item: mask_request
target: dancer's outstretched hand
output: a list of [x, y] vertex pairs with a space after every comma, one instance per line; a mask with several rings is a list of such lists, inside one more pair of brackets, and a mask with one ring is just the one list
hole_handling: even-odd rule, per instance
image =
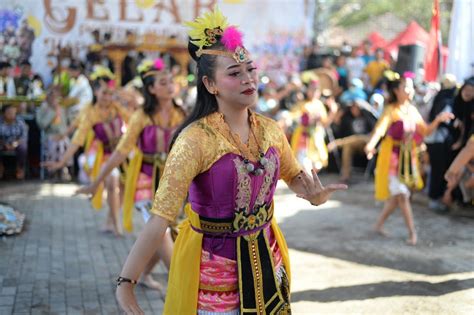
[[90, 184], [86, 186], [83, 186], [76, 190], [75, 194], [95, 195], [99, 187], [99, 183], [98, 183], [95, 181]]
[[366, 153], [367, 160], [371, 160], [377, 152], [375, 148], [372, 148], [368, 146], [367, 145], [364, 149], [365, 155]]
[[124, 313], [128, 315], [144, 315], [144, 313], [141, 309], [138, 304], [133, 290], [133, 286], [127, 283], [123, 283], [117, 287], [116, 292], [116, 298], [120, 306]]
[[455, 118], [454, 114], [449, 112], [441, 112], [441, 113], [437, 115], [435, 119], [440, 123], [448, 122], [449, 121]]
[[46, 168], [49, 170], [47, 171], [53, 172], [62, 168], [63, 166], [63, 164], [59, 161], [46, 161], [41, 163], [41, 166]]
[[308, 200], [312, 205], [320, 205], [326, 202], [330, 197], [333, 192], [340, 190], [344, 190], [348, 188], [348, 186], [344, 184], [330, 184], [325, 187], [321, 183], [317, 174], [317, 169], [313, 167], [311, 171], [312, 177], [307, 174], [306, 172], [302, 172], [300, 176], [304, 187], [307, 193], [301, 194], [297, 194], [297, 197]]

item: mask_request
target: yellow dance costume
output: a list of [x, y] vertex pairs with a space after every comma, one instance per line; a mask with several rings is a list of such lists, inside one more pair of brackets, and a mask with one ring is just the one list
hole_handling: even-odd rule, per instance
[[[94, 162], [91, 170], [86, 168], [92, 181], [98, 176], [102, 165], [115, 148], [124, 130], [126, 122], [129, 120], [130, 114], [124, 107], [114, 102], [106, 113], [95, 105], [88, 107], [80, 116], [78, 127], [73, 137], [71, 142], [79, 146], [84, 146], [85, 155], [94, 154]], [[102, 196], [103, 186], [102, 183], [92, 199], [92, 205], [94, 209], [100, 209], [102, 206]], [[90, 153], [93, 149], [96, 153]]]
[[307, 169], [311, 169], [313, 163], [319, 169], [327, 166], [328, 162], [328, 152], [325, 140], [325, 134], [324, 125], [328, 119], [328, 115], [324, 104], [318, 100], [312, 100], [299, 103], [292, 110], [293, 117], [298, 122], [291, 138], [291, 147], [299, 162]]
[[388, 105], [379, 119], [375, 127], [374, 132], [375, 136], [379, 138], [384, 137], [381, 143], [376, 164], [375, 177], [375, 198], [378, 200], [387, 200], [391, 195], [389, 187], [389, 179], [391, 176], [397, 178], [400, 183], [411, 189], [421, 189], [423, 185], [420, 169], [419, 154], [418, 148], [426, 132], [427, 126], [416, 107], [410, 104], [398, 106]]
[[125, 188], [123, 210], [123, 225], [125, 230], [130, 232], [133, 227], [132, 221], [133, 215], [133, 206], [135, 201], [146, 199], [152, 200], [160, 177], [163, 173], [164, 166], [169, 148], [170, 142], [176, 129], [182, 122], [185, 116], [182, 110], [173, 107], [168, 121], [164, 121], [160, 115], [156, 115], [152, 118], [141, 109], [137, 110], [130, 118], [129, 127], [117, 146], [116, 150], [122, 154], [127, 155], [133, 150], [133, 155], [127, 167], [126, 174]]

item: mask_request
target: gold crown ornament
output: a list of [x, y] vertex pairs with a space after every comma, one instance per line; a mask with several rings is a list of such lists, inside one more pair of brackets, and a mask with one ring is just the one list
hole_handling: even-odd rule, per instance
[[90, 75], [90, 79], [93, 81], [94, 81], [100, 78], [108, 78], [109, 80], [113, 80], [115, 77], [111, 70], [108, 68], [104, 66], [100, 65], [96, 65], [95, 67], [94, 65], [93, 71]]
[[[226, 18], [217, 7], [212, 11], [206, 13], [192, 22], [186, 22], [185, 25], [189, 27], [188, 35], [191, 37], [190, 42], [199, 48], [196, 53], [196, 57], [200, 57], [204, 54], [223, 56], [232, 58], [238, 63], [248, 62], [250, 59], [250, 54], [244, 47], [242, 39], [243, 36], [236, 26], [229, 26]], [[218, 42], [222, 43], [224, 47], [224, 50], [212, 49], [207, 48], [217, 43]]]

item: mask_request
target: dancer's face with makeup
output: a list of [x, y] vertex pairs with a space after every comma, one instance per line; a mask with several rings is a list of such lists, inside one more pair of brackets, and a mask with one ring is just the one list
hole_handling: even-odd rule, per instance
[[94, 93], [98, 102], [96, 103], [102, 106], [107, 106], [112, 103], [114, 94], [114, 90], [108, 83], [104, 81], [100, 81], [100, 85], [95, 88]]
[[244, 109], [255, 105], [257, 101], [258, 97], [257, 87], [258, 79], [256, 68], [253, 61], [238, 63], [232, 58], [224, 56], [217, 56], [216, 58], [214, 79], [204, 77], [203, 81], [207, 89], [210, 93], [215, 95], [220, 106], [231, 106]]
[[176, 89], [174, 81], [172, 74], [166, 71], [163, 71], [156, 75], [155, 76], [153, 85], [148, 88], [149, 92], [155, 96], [159, 100], [167, 100], [172, 99], [175, 95]]

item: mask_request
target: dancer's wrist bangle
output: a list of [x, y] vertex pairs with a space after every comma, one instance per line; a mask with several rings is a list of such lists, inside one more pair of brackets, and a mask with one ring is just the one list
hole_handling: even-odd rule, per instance
[[120, 277], [120, 275], [116, 280], [116, 285], [119, 286], [124, 282], [127, 282], [133, 284], [137, 284], [137, 281], [135, 280], [129, 279], [124, 277]]

